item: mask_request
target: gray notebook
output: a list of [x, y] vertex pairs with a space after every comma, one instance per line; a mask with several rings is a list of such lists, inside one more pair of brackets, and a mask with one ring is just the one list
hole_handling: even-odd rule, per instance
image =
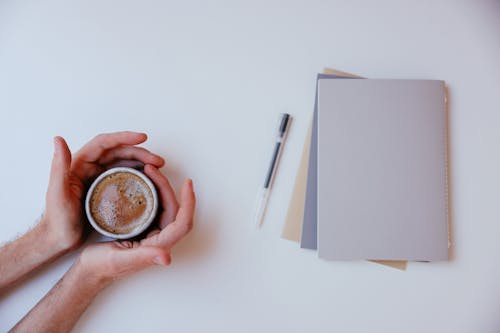
[[314, 106], [309, 155], [307, 178], [306, 187], [306, 195], [300, 243], [301, 248], [317, 250], [317, 141], [317, 133], [318, 129], [317, 118], [318, 118], [317, 109], [318, 79], [354, 79], [351, 77], [347, 77], [338, 75], [326, 74], [317, 74], [316, 93]]
[[410, 260], [423, 261], [446, 260], [448, 255], [447, 139], [444, 82], [429, 80], [337, 80], [319, 78], [318, 83], [317, 110], [318, 114], [318, 152], [317, 189], [318, 253], [321, 258], [333, 260], [353, 260], [362, 259], [385, 260]]

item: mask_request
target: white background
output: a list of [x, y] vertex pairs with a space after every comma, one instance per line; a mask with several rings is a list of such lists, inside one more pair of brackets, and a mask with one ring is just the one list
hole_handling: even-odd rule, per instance
[[[52, 151], [52, 137], [61, 134], [75, 150], [97, 133], [127, 129], [146, 131], [151, 136], [145, 146], [165, 156], [168, 164], [164, 171], [178, 188], [184, 178], [193, 177], [198, 200], [196, 230], [175, 249], [171, 268], [155, 267], [119, 282], [100, 294], [75, 327], [76, 332], [142, 331], [153, 332], [500, 332], [500, 281], [500, 2], [488, 1], [321, 1], [317, 0], [191, 1], [24, 1], [0, 0], [0, 186], [0, 241], [8, 241], [27, 230], [42, 210]], [[454, 252], [452, 261], [444, 263], [411, 263], [405, 272], [366, 262], [324, 262], [313, 253], [299, 249], [297, 244], [279, 238], [313, 106], [315, 76], [325, 65], [373, 78], [419, 78], [447, 80], [450, 91], [450, 171]], [[64, 257], [0, 298], [0, 332], [10, 329], [56, 282], [76, 258], [77, 253]], [[264, 179], [271, 152], [278, 113], [286, 111], [295, 116], [262, 231], [255, 230], [252, 219], [256, 194]]]

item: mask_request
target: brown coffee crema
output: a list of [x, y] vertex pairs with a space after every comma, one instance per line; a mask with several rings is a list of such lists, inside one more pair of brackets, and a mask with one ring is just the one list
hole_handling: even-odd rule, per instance
[[104, 177], [95, 187], [90, 198], [90, 213], [97, 224], [103, 229], [114, 234], [128, 234], [148, 221], [153, 211], [153, 195], [150, 188], [145, 181], [135, 174], [128, 172], [117, 172]]

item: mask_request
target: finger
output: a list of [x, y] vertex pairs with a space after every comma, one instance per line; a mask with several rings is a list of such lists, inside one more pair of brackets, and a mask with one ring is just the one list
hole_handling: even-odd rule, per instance
[[102, 166], [102, 167], [104, 171], [112, 168], [119, 167], [126, 167], [131, 168], [142, 171], [144, 168], [144, 163], [141, 162], [136, 160], [120, 160], [120, 161]]
[[194, 212], [195, 208], [195, 193], [194, 193], [192, 180], [187, 180], [183, 185], [181, 193], [181, 204], [175, 221], [167, 225], [161, 232], [159, 236], [160, 245], [169, 250], [192, 229], [193, 225]]
[[99, 134], [82, 147], [76, 154], [79, 159], [88, 162], [96, 162], [106, 150], [125, 145], [136, 145], [144, 142], [148, 139], [146, 133], [142, 133], [127, 131], [121, 132]]
[[146, 165], [144, 169], [144, 173], [151, 179], [157, 188], [159, 192], [159, 196], [161, 204], [164, 210], [164, 212], [160, 218], [159, 225], [160, 229], [164, 228], [170, 223], [174, 221], [179, 209], [179, 205], [174, 191], [171, 186], [168, 180], [158, 169], [151, 165]]
[[57, 188], [61, 189], [67, 184], [69, 172], [71, 164], [71, 153], [65, 141], [62, 137], [58, 136], [54, 138], [54, 153], [51, 168], [50, 179], [49, 184], [49, 188]]
[[149, 164], [153, 165], [158, 168], [163, 166], [165, 162], [163, 158], [153, 153], [146, 149], [141, 147], [131, 146], [120, 146], [122, 147], [113, 148], [106, 151], [99, 159], [99, 164], [108, 164], [116, 162], [122, 160], [134, 160], [142, 162], [144, 164]]
[[121, 270], [126, 271], [137, 271], [146, 268], [155, 264], [160, 265], [169, 265], [171, 261], [170, 253], [159, 247], [147, 246], [142, 246], [135, 248], [127, 249], [119, 252], [119, 258], [117, 263]]
[[146, 236], [146, 238], [149, 238], [154, 236], [160, 233], [160, 229], [153, 229], [153, 230], [149, 232]]

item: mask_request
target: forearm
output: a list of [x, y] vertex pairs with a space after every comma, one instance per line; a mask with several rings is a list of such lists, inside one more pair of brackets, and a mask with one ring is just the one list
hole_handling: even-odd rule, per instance
[[38, 304], [13, 328], [11, 332], [69, 332], [99, 292], [107, 286], [111, 281], [95, 278], [86, 272], [78, 260], [77, 260], [70, 269]]
[[53, 240], [44, 223], [40, 222], [32, 229], [19, 238], [7, 244], [0, 248], [0, 294], [15, 283], [44, 264], [54, 260], [67, 251], [54, 239]]

